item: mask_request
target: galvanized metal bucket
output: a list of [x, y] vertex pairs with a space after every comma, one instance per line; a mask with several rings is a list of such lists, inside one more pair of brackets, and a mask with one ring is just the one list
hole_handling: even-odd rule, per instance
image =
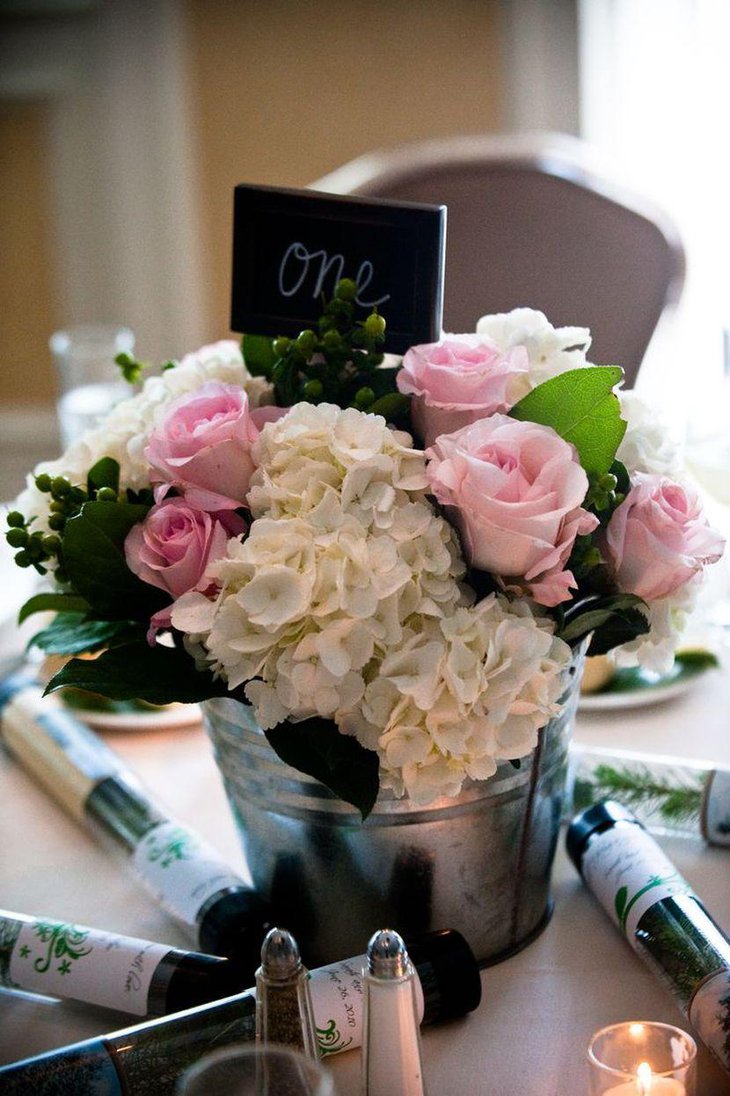
[[551, 912], [550, 877], [560, 826], [569, 745], [583, 661], [579, 655], [566, 673], [566, 706], [540, 733], [538, 746], [518, 770], [505, 762], [488, 782], [467, 782], [458, 798], [443, 798], [424, 808], [383, 791], [367, 821], [318, 782], [286, 765], [276, 756], [252, 718], [251, 709], [229, 699], [212, 699], [203, 705], [207, 725], [255, 886], [273, 901], [283, 924], [296, 934], [308, 965], [318, 965], [363, 952], [372, 932], [390, 926], [406, 934], [447, 927], [461, 930], [480, 960], [496, 963], [529, 942], [546, 924]]

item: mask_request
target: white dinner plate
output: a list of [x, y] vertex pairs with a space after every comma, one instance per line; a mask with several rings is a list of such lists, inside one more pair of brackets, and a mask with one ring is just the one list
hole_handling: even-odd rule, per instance
[[695, 687], [702, 675], [701, 674], [661, 684], [622, 691], [588, 694], [580, 696], [578, 708], [580, 712], [598, 712], [648, 706], [664, 702], [682, 695]]
[[71, 708], [67, 710], [93, 730], [116, 732], [148, 731], [182, 729], [199, 725], [203, 718], [198, 704], [172, 704], [156, 711], [122, 712], [113, 712], [86, 710]]

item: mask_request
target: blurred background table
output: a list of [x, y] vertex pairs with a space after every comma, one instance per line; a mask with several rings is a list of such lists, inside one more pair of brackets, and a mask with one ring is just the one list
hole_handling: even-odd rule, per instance
[[[464, 1020], [424, 1031], [426, 1076], [431, 1093], [503, 1096], [514, 1091], [529, 1096], [585, 1096], [587, 1077], [583, 1056], [591, 1034], [602, 1025], [629, 1019], [652, 1019], [687, 1026], [672, 998], [632, 952], [583, 885], [560, 845], [554, 877], [555, 915], [542, 936], [520, 954], [482, 973], [483, 1000], [479, 1010]], [[3, 822], [0, 901], [8, 909], [66, 919], [182, 946], [191, 946], [173, 921], [158, 908], [118, 862], [75, 825], [4, 752], [0, 752], [0, 800]], [[194, 729], [107, 732], [106, 739], [144, 779], [152, 792], [180, 818], [192, 824], [235, 864], [243, 863], [235, 832], [204, 730]], [[730, 706], [730, 670], [726, 661], [722, 669], [708, 673], [685, 696], [646, 708], [579, 715], [576, 734], [584, 742], [714, 760], [730, 766], [730, 737], [726, 715]], [[130, 1019], [122, 1014], [72, 1003], [49, 1002], [0, 990], [0, 1062], [5, 1063], [129, 1025]], [[730, 932], [730, 851], [706, 847], [702, 842], [674, 837], [660, 842], [726, 932]], [[359, 1092], [360, 1053], [350, 1052], [330, 1060], [340, 1096]], [[720, 1096], [730, 1091], [730, 1081], [701, 1049], [698, 1096]]]

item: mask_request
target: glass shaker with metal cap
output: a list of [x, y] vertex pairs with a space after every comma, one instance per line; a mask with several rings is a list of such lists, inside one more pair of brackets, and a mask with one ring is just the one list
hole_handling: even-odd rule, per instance
[[365, 1096], [424, 1096], [423, 1074], [415, 984], [415, 973], [403, 940], [396, 931], [385, 929], [373, 935], [367, 948], [367, 966], [364, 976], [365, 994], [363, 1050], [363, 1085]]
[[261, 951], [261, 965], [256, 974], [256, 1041], [262, 1044], [276, 1044], [294, 1047], [316, 1060], [319, 1056], [309, 982], [309, 973], [302, 963], [297, 943], [290, 932], [274, 927], [266, 934]]

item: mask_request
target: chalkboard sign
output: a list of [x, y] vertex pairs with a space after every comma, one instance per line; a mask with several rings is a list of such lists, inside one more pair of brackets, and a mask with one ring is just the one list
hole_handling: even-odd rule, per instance
[[242, 333], [292, 336], [315, 324], [322, 311], [322, 292], [329, 300], [340, 277], [355, 279], [358, 286], [357, 300], [364, 318], [376, 305], [387, 321], [385, 350], [400, 354], [415, 344], [436, 341], [441, 333], [446, 207], [327, 195], [318, 192], [243, 185], [235, 186], [231, 329]]

